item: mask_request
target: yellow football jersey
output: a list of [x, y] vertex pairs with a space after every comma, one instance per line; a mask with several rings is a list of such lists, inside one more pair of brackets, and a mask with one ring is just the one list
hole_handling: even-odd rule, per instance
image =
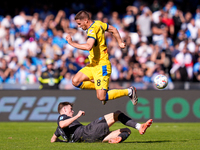
[[90, 64], [96, 65], [101, 64], [101, 65], [110, 63], [109, 58], [107, 51], [107, 48], [105, 36], [104, 34], [106, 30], [107, 30], [109, 25], [106, 23], [100, 22], [102, 21], [95, 20], [92, 25], [88, 28], [87, 33], [87, 38], [91, 38], [95, 39], [95, 43], [91, 50], [89, 51], [90, 55], [88, 56], [90, 61]]

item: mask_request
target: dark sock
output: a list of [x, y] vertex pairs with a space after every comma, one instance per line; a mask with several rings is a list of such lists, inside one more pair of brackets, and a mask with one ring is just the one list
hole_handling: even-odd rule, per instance
[[119, 113], [118, 119], [120, 122], [127, 126], [129, 126], [135, 128], [135, 127], [137, 123], [133, 120], [127, 116], [123, 113], [121, 113], [120, 115]]
[[117, 136], [119, 136], [123, 139], [120, 141], [120, 143], [127, 139], [130, 134], [127, 132], [125, 131], [121, 133]]

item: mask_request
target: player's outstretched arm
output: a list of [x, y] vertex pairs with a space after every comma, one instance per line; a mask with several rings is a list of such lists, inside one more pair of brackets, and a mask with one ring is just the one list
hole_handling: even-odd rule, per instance
[[85, 115], [85, 112], [80, 110], [79, 111], [77, 115], [73, 117], [59, 122], [59, 126], [62, 128], [64, 128], [68, 126], [73, 122], [83, 115]]
[[125, 44], [122, 40], [122, 39], [117, 29], [111, 25], [109, 25], [109, 27], [107, 31], [113, 34], [113, 35], [116, 39], [120, 47], [121, 48], [125, 48], [126, 45]]
[[69, 34], [66, 36], [66, 40], [69, 42], [67, 43], [74, 47], [78, 49], [90, 51], [92, 48], [95, 42], [95, 39], [91, 38], [88, 38], [86, 43], [82, 44], [77, 43], [73, 41], [72, 40], [71, 36]]
[[56, 142], [65, 142], [67, 141], [61, 140], [54, 134], [53, 135], [51, 139], [51, 143]]

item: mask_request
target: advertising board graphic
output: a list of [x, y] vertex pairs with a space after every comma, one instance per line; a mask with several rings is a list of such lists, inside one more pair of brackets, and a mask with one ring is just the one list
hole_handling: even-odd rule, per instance
[[86, 115], [79, 118], [79, 121], [89, 122], [99, 117], [112, 112], [119, 110], [123, 112], [133, 119], [139, 122], [143, 122], [150, 118], [157, 122], [200, 122], [200, 95], [198, 90], [190, 91], [166, 91], [168, 90], [157, 91], [153, 90], [149, 91], [138, 91], [138, 96], [139, 98], [138, 105], [134, 106], [128, 97], [121, 98], [107, 102], [106, 105], [102, 105], [101, 101], [96, 98], [96, 92], [92, 90], [68, 90], [70, 91], [62, 90], [30, 90], [25, 91], [19, 90], [8, 91], [0, 91], [0, 121], [56, 121], [58, 115], [57, 111], [57, 107], [60, 102], [67, 101], [73, 103], [74, 113], [77, 114], [79, 110], [85, 110]]

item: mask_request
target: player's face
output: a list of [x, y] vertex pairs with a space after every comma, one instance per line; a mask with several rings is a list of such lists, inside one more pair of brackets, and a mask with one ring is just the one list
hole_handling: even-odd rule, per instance
[[70, 117], [73, 117], [73, 113], [74, 113], [73, 109], [71, 105], [68, 105], [64, 107], [65, 114]]
[[81, 19], [83, 20], [77, 19], [76, 22], [78, 26], [78, 28], [82, 28], [83, 30], [87, 30], [87, 21], [88, 23], [87, 19]]

